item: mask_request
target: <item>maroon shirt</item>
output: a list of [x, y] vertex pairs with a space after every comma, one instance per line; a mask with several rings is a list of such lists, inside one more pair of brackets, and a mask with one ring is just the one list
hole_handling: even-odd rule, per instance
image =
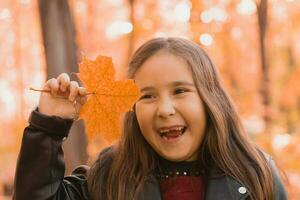
[[204, 200], [205, 184], [204, 168], [199, 161], [184, 161], [176, 162], [167, 160], [158, 155], [157, 154], [158, 163], [157, 167], [155, 171], [155, 174], [160, 184], [160, 189], [163, 200]]
[[203, 200], [204, 198], [204, 191], [205, 189], [204, 180], [202, 176], [175, 176], [177, 177], [173, 177], [165, 179], [160, 181], [160, 189], [162, 194], [163, 200]]

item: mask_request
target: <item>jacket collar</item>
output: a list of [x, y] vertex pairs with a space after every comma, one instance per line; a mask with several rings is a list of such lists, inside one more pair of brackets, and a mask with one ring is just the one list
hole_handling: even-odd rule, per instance
[[[242, 184], [237, 181], [231, 177], [226, 175], [221, 175], [223, 176], [214, 177], [209, 179], [207, 183], [206, 188], [205, 200], [214, 200], [218, 199], [227, 200], [244, 200], [249, 196], [249, 192], [247, 188]], [[139, 200], [162, 200], [161, 193], [160, 194], [159, 184], [156, 178], [152, 175], [146, 180], [146, 181], [138, 199]]]
[[218, 199], [227, 200], [242, 200], [246, 199], [249, 195], [249, 191], [248, 190], [244, 185], [237, 181], [233, 178], [227, 175], [223, 175], [221, 176], [209, 179], [207, 183], [206, 190], [205, 200], [214, 200]]

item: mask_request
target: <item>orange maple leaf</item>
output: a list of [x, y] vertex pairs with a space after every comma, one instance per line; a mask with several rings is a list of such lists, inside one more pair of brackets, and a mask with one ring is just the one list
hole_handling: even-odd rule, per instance
[[120, 114], [123, 112], [129, 111], [140, 96], [139, 90], [132, 79], [117, 81], [115, 81], [115, 72], [111, 57], [99, 56], [96, 60], [92, 61], [84, 57], [82, 61], [79, 65], [79, 70], [78, 77], [91, 95], [81, 109], [79, 114], [79, 118], [84, 119], [86, 124], [87, 132], [88, 136], [93, 137], [97, 134], [102, 134], [107, 141], [112, 141], [118, 138], [120, 131]]

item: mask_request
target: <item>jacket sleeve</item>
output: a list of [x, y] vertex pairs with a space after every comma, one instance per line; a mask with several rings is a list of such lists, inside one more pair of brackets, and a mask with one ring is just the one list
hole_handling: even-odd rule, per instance
[[15, 174], [14, 191], [13, 199], [16, 200], [41, 200], [45, 199], [49, 200], [72, 199], [88, 199], [87, 194], [86, 173], [88, 168], [82, 166], [76, 169], [72, 175], [64, 178], [65, 166], [62, 145], [63, 141], [67, 136], [74, 120], [69, 119], [65, 119], [55, 116], [47, 116], [39, 113], [37, 109], [31, 113], [29, 120], [29, 125], [25, 128]]

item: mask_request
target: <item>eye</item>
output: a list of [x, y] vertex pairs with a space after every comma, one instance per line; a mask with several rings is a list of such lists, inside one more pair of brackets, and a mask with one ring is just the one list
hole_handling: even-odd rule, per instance
[[142, 96], [141, 95], [140, 100], [143, 99], [149, 99], [154, 98], [154, 96], [149, 94], [147, 94]]
[[183, 93], [188, 92], [188, 90], [184, 88], [177, 88], [174, 90], [174, 94], [179, 94]]

